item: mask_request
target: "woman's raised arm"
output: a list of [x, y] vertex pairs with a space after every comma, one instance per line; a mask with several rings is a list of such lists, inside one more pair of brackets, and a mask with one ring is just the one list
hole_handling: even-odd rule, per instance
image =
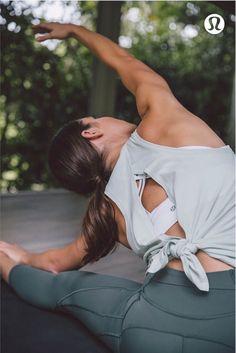
[[109, 39], [99, 33], [93, 32], [80, 25], [68, 24], [62, 24], [54, 22], [48, 23], [41, 23], [33, 27], [36, 33], [45, 33], [36, 39], [40, 42], [49, 39], [65, 39], [69, 37], [73, 37], [77, 39], [83, 44], [96, 56], [107, 65], [114, 69], [119, 75], [122, 81], [129, 91], [135, 95], [138, 110], [141, 117], [144, 117], [148, 110], [154, 110], [158, 119], [158, 115], [163, 116], [163, 112], [169, 111], [166, 107], [167, 103], [170, 109], [172, 106], [174, 111], [180, 104], [173, 95], [165, 79], [139, 60], [137, 59], [127, 51]]

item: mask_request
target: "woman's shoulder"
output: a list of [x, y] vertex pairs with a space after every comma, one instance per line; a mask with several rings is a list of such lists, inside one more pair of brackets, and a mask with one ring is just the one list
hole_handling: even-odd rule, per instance
[[136, 130], [140, 137], [152, 143], [171, 147], [194, 146], [206, 146], [214, 148], [224, 146], [225, 144], [221, 138], [215, 133], [205, 121], [198, 117], [190, 113], [183, 113], [178, 118], [158, 119], [151, 115], [146, 115], [138, 126]]

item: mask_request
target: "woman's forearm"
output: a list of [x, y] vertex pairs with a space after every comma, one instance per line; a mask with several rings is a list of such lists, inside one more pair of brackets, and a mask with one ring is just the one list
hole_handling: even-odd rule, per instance
[[[0, 273], [3, 279], [8, 283], [9, 274], [12, 268], [18, 265], [26, 265], [44, 270], [51, 272], [57, 273], [72, 269], [79, 268], [83, 258], [86, 252], [85, 247], [84, 241], [82, 237], [81, 237], [63, 248], [59, 249], [53, 249], [40, 253], [30, 253], [24, 250], [24, 255], [21, 260], [17, 260], [16, 252], [23, 251], [21, 250], [13, 250], [12, 248], [10, 252], [8, 248], [9, 256], [6, 253], [6, 247], [4, 252], [0, 250]], [[11, 247], [11, 244], [8, 245]], [[12, 252], [15, 251], [15, 254]]]
[[55, 22], [42, 23], [33, 26], [34, 31], [38, 34], [37, 41], [42, 42], [48, 39], [65, 39], [70, 37], [74, 37], [84, 45], [99, 59], [117, 72], [127, 89], [136, 96], [138, 91], [143, 95], [143, 89], [139, 90], [140, 86], [154, 85], [159, 87], [169, 88], [166, 82], [162, 77], [136, 58], [126, 50], [122, 48], [117, 44], [108, 38], [98, 33], [89, 30], [82, 26], [73, 24], [63, 24]]
[[89, 30], [82, 26], [75, 25], [71, 25], [71, 36], [77, 39], [83, 44], [96, 56], [107, 65], [117, 71], [121, 59], [122, 60], [129, 60], [130, 58], [134, 58], [130, 53], [108, 38], [98, 33]]
[[62, 248], [56, 249], [51, 249], [41, 253], [31, 253], [25, 263], [33, 267], [39, 268], [45, 270], [56, 273], [77, 268], [79, 267], [83, 258], [85, 254], [84, 247], [81, 246], [81, 240], [79, 239], [66, 246]]
[[108, 38], [98, 33], [89, 30], [82, 26], [71, 25], [71, 36], [79, 40], [83, 44], [96, 56], [107, 65], [114, 69], [120, 77], [123, 83], [130, 92], [136, 96], [139, 86], [145, 84], [155, 84], [168, 89], [170, 88], [164, 78], [155, 72], [145, 64], [136, 58], [126, 50], [122, 48], [117, 44]]

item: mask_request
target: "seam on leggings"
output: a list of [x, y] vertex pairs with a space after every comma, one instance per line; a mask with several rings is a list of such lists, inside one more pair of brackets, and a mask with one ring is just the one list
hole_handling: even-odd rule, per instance
[[134, 300], [130, 302], [128, 306], [127, 305], [125, 312], [124, 310], [124, 314], [122, 318], [121, 325], [121, 333], [118, 338], [119, 340], [118, 344], [118, 348], [119, 352], [117, 353], [121, 353], [120, 348], [120, 341], [121, 335], [123, 331], [123, 327], [124, 321], [128, 312], [134, 304], [135, 303], [140, 300], [141, 290], [142, 292], [142, 287], [141, 287], [128, 299], [127, 303], [128, 305], [129, 300], [131, 300], [133, 296], [134, 298], [135, 296]]
[[170, 311], [158, 304], [149, 299], [143, 294], [142, 295], [143, 299], [151, 305], [157, 308], [161, 311], [166, 312], [171, 315], [176, 316], [183, 318], [189, 319], [200, 320], [204, 319], [205, 320], [210, 320], [215, 318], [219, 318], [231, 316], [234, 316], [235, 311], [219, 314], [217, 314], [209, 316], [205, 316], [197, 317], [189, 315], [185, 315], [181, 313], [174, 311]]
[[124, 329], [121, 333], [121, 337], [125, 331], [133, 329], [145, 329], [151, 331], [163, 333], [168, 335], [169, 334], [175, 335], [176, 336], [181, 337], [184, 339], [193, 339], [198, 340], [205, 341], [218, 344], [224, 346], [225, 346], [232, 349], [234, 347], [224, 343], [216, 341], [201, 337], [190, 336], [186, 336], [181, 334], [170, 332], [172, 331], [165, 331], [154, 329], [148, 327], [138, 326], [131, 326], [133, 327], [128, 327]]
[[68, 298], [74, 294], [81, 292], [91, 291], [91, 290], [108, 289], [121, 289], [127, 291], [134, 292], [134, 290], [125, 288], [126, 287], [112, 286], [113, 287], [107, 286], [102, 286], [100, 287], [96, 287], [84, 288], [76, 290], [73, 291], [67, 294], [57, 301], [56, 305], [60, 305], [64, 300]]
[[80, 309], [84, 310], [91, 313], [101, 317], [105, 317], [119, 319], [123, 319], [123, 316], [118, 316], [114, 315], [104, 314], [97, 313], [97, 312], [90, 309], [84, 307], [80, 305], [72, 304], [64, 304], [66, 305], [61, 305], [60, 308], [74, 307]]
[[231, 272], [229, 274], [232, 280], [234, 285], [235, 285], [235, 271], [233, 270], [228, 271]]
[[[131, 296], [130, 297], [127, 301], [127, 302], [126, 306], [128, 304], [128, 305], [124, 311], [123, 319], [121, 325], [121, 330], [123, 326], [123, 323], [128, 312], [134, 304], [136, 302], [140, 300], [140, 288], [138, 291]], [[129, 304], [128, 303], [133, 297], [135, 297]]]
[[[179, 284], [173, 283], [169, 283], [164, 281], [158, 280], [157, 284], [158, 283], [160, 283], [172, 286], [180, 286], [189, 288], [193, 287], [191, 288], [196, 288], [195, 286], [189, 285]], [[225, 290], [234, 291], [234, 288], [222, 288], [212, 287], [214, 288], [210, 288], [210, 290], [222, 290], [227, 291]], [[199, 290], [199, 292], [203, 292], [201, 291]], [[230, 274], [231, 276], [233, 275], [231, 274]]]
[[107, 332], [100, 334], [98, 334], [96, 335], [100, 337], [105, 336], [109, 336], [114, 337], [119, 339], [120, 338], [120, 334], [115, 334]]
[[113, 347], [112, 352], [122, 353], [120, 351], [120, 336], [119, 334], [115, 334], [107, 332], [101, 334], [97, 334], [97, 336], [104, 344], [104, 337], [111, 337], [117, 340], [115, 342], [115, 347]]

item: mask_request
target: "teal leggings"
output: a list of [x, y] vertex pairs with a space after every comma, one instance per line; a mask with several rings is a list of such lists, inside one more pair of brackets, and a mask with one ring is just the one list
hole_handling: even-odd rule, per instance
[[92, 332], [116, 353], [234, 353], [234, 270], [207, 273], [210, 285], [210, 292], [201, 292], [188, 280], [184, 272], [166, 268], [154, 275], [147, 276], [143, 284], [138, 283], [122, 278], [82, 271], [73, 271], [63, 272], [57, 275], [24, 265], [17, 265], [11, 270], [9, 280], [11, 285], [22, 299], [41, 308], [64, 311], [70, 313], [84, 324]]

